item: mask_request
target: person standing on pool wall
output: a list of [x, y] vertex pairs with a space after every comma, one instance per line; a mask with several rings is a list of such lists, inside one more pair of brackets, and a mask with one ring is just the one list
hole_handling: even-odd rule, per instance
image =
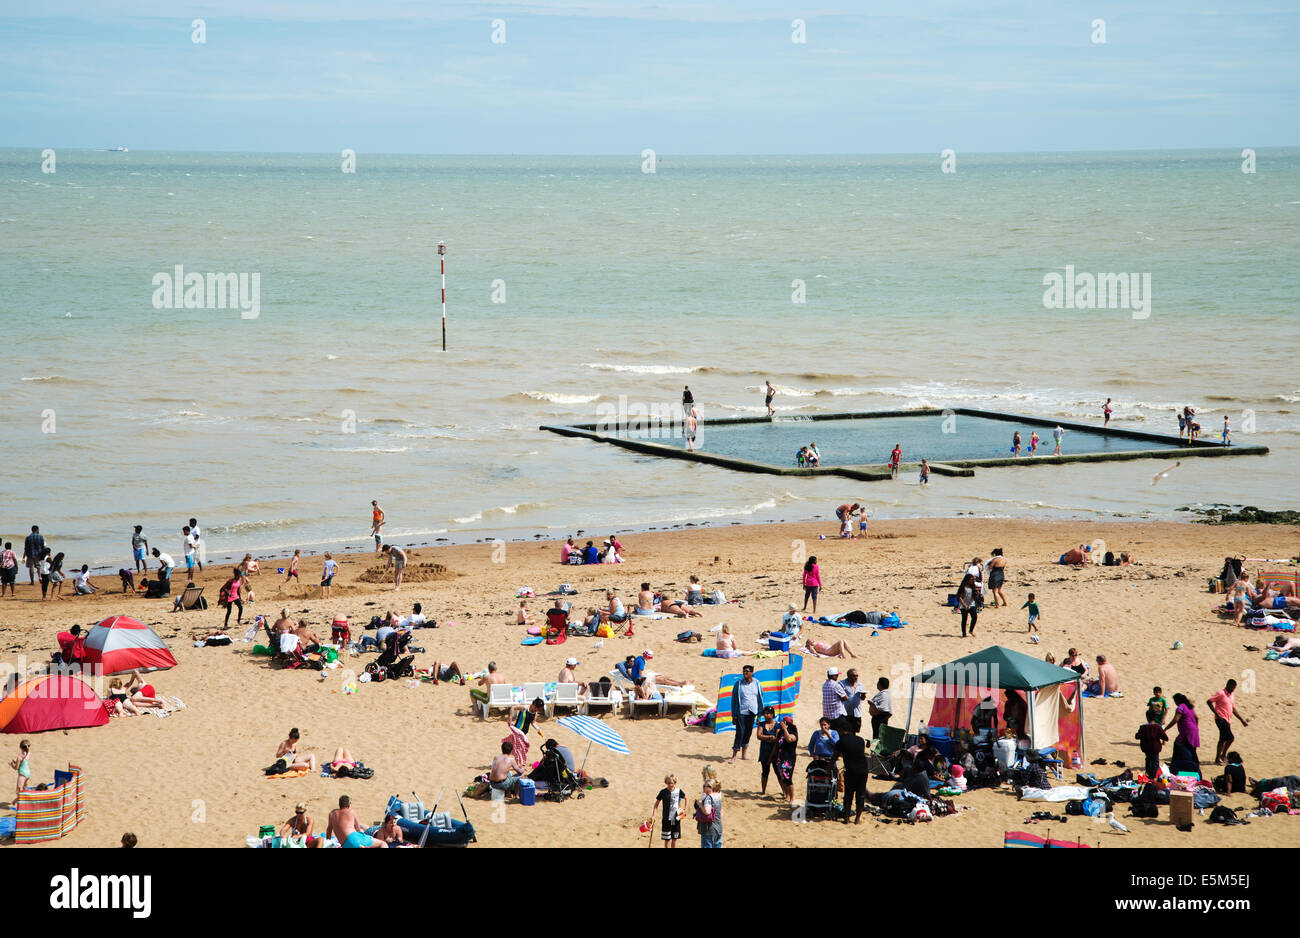
[[1057, 425], [1053, 431], [1053, 437], [1055, 445], [1053, 455], [1057, 456], [1061, 455], [1061, 445], [1064, 432], [1063, 428], [1061, 426]]
[[1013, 435], [1011, 450], [1014, 458], [1018, 458], [1022, 445], [1021, 434], [1017, 429]]
[[1112, 403], [1112, 398], [1108, 397], [1103, 408], [1104, 421], [1103, 426], [1108, 427], [1113, 412]]
[[775, 390], [769, 378], [766, 382], [765, 405], [769, 417], [774, 416], [774, 410], [772, 406], [772, 402], [775, 394]]
[[682, 410], [684, 419], [689, 419], [695, 402], [693, 395], [688, 385], [685, 385], [682, 396]]

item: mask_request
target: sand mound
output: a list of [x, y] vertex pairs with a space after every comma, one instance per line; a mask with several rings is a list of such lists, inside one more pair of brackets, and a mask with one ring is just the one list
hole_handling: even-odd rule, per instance
[[[444, 565], [436, 563], [421, 563], [417, 564], [409, 564], [405, 567], [402, 584], [430, 582], [454, 579], [457, 575]], [[357, 578], [360, 582], [371, 583], [392, 583], [395, 571], [380, 564], [368, 568]]]

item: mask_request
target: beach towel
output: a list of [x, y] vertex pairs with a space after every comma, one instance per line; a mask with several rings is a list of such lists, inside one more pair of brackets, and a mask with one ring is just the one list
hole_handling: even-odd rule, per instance
[[302, 777], [308, 774], [309, 770], [304, 768], [273, 775], [263, 777], [270, 779], [285, 779]]

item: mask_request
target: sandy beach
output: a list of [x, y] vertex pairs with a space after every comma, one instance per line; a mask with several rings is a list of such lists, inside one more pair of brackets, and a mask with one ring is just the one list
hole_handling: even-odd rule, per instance
[[[1202, 760], [1212, 760], [1214, 728], [1203, 701], [1231, 676], [1243, 683], [1237, 699], [1252, 723], [1237, 730], [1237, 748], [1252, 779], [1300, 770], [1295, 673], [1242, 646], [1265, 646], [1274, 635], [1237, 629], [1210, 612], [1218, 599], [1204, 585], [1230, 554], [1283, 559], [1295, 553], [1296, 527], [1151, 523], [1069, 523], [956, 519], [875, 522], [866, 541], [840, 541], [828, 522], [702, 528], [625, 536], [626, 564], [561, 567], [558, 542], [486, 544], [412, 550], [410, 570], [425, 562], [446, 565], [446, 576], [401, 589], [360, 581], [377, 562], [370, 552], [343, 554], [332, 600], [317, 599], [321, 557], [304, 559], [300, 586], [281, 587], [275, 561], [265, 561], [246, 615], [289, 609], [326, 635], [334, 613], [347, 614], [356, 630], [376, 614], [420, 602], [441, 627], [416, 631], [417, 667], [451, 659], [474, 671], [493, 658], [512, 681], [553, 681], [568, 655], [580, 659], [579, 677], [598, 678], [626, 654], [653, 648], [656, 670], [714, 696], [720, 674], [740, 666], [700, 656], [702, 646], [674, 643], [676, 632], [728, 623], [745, 649], [763, 629], [775, 628], [788, 602], [799, 599], [800, 550], [817, 555], [825, 581], [819, 611], [896, 610], [910, 625], [894, 632], [810, 627], [806, 635], [850, 640], [866, 685], [995, 644], [1038, 656], [1076, 646], [1088, 661], [1103, 652], [1116, 665], [1125, 698], [1084, 701], [1088, 757], [1142, 765], [1134, 735], [1153, 684], [1190, 696], [1201, 715]], [[472, 712], [466, 687], [399, 682], [363, 685], [355, 696], [342, 693], [340, 671], [277, 671], [242, 642], [226, 648], [194, 648], [192, 636], [220, 626], [224, 609], [170, 613], [170, 602], [121, 595], [115, 579], [100, 578], [98, 595], [43, 603], [21, 570], [18, 597], [2, 601], [4, 663], [47, 661], [57, 631], [119, 613], [139, 617], [167, 639], [179, 667], [150, 677], [161, 693], [180, 697], [188, 706], [163, 720], [147, 716], [113, 719], [107, 726], [34, 735], [31, 758], [37, 782], [72, 761], [88, 773], [88, 818], [61, 845], [113, 847], [130, 830], [144, 847], [237, 847], [262, 824], [282, 824], [300, 799], [321, 825], [340, 794], [350, 794], [363, 822], [378, 821], [389, 794], [417, 791], [429, 804], [445, 785], [444, 808], [487, 766], [506, 730], [501, 713], [485, 722]], [[527, 807], [466, 800], [482, 846], [647, 846], [639, 831], [666, 773], [674, 771], [690, 797], [698, 796], [701, 767], [716, 765], [724, 784], [724, 846], [999, 846], [1005, 829], [1048, 833], [1049, 824], [1023, 825], [1033, 808], [1007, 788], [963, 794], [961, 814], [923, 825], [793, 823], [774, 782], [761, 798], [756, 762], [729, 763], [731, 736], [684, 728], [677, 717], [607, 717], [632, 749], [630, 757], [593, 747], [587, 769], [611, 782], [582, 798]], [[633, 600], [641, 580], [679, 594], [691, 573], [737, 602], [704, 608], [703, 619], [638, 621], [634, 639], [571, 638], [564, 645], [523, 647], [514, 615], [521, 586], [538, 591], [529, 608], [544, 613], [543, 593], [566, 581], [581, 591], [574, 607], [597, 605], [606, 586]], [[1198, 822], [1192, 833], [1178, 833], [1168, 822], [1127, 819], [1128, 836], [1081, 818], [1050, 826], [1052, 836], [1109, 846], [1275, 846], [1294, 841], [1293, 819], [1267, 818], [1230, 829]], [[960, 639], [956, 616], [941, 605], [962, 562], [1002, 546], [1009, 561], [1005, 592], [1013, 607], [983, 613], [977, 640]], [[326, 759], [340, 743], [376, 770], [373, 780], [263, 779], [261, 772], [292, 725], [302, 729], [303, 749]], [[1073, 570], [1049, 562], [1070, 545], [1097, 540], [1135, 555], [1140, 566]], [[828, 662], [809, 657], [795, 717], [805, 744], [820, 712], [820, 687]], [[1043, 611], [1041, 645], [1030, 645], [1019, 605], [1033, 590]], [[212, 601], [230, 569], [210, 566], [198, 579]], [[583, 756], [575, 734], [551, 723], [545, 731]], [[905, 712], [906, 686], [895, 679], [896, 726]], [[804, 750], [796, 774], [796, 799], [802, 801]], [[18, 737], [0, 742], [8, 759], [17, 752]], [[681, 846], [699, 846], [689, 820]], [[1233, 795], [1228, 806], [1252, 807], [1250, 796]]]

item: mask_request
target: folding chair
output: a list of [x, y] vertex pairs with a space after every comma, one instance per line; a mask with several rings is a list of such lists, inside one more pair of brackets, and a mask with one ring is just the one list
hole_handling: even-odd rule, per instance
[[902, 727], [881, 726], [875, 745], [870, 752], [869, 763], [869, 770], [872, 774], [892, 779], [896, 776], [901, 763], [900, 754], [906, 739], [906, 732]]
[[178, 601], [182, 610], [205, 609], [208, 603], [202, 599], [203, 587], [195, 585], [188, 585]]

